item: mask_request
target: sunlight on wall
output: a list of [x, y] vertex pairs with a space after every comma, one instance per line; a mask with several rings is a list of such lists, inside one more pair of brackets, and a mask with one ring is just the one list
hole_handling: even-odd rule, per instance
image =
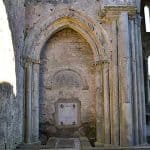
[[150, 10], [148, 6], [145, 6], [144, 8], [145, 18], [146, 32], [150, 32]]
[[4, 82], [8, 82], [9, 83], [13, 86], [14, 94], [16, 94], [16, 82], [15, 65], [14, 53], [13, 46], [11, 36], [11, 31], [10, 33], [9, 25], [8, 23], [6, 10], [2, 0], [0, 0], [0, 83]]
[[150, 77], [150, 55], [148, 58], [148, 73]]

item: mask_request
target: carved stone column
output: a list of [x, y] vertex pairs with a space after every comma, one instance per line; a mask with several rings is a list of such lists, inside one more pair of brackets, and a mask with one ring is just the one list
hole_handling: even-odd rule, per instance
[[109, 65], [108, 61], [103, 61], [102, 68], [103, 66], [103, 71], [102, 69], [103, 74], [102, 79], [103, 77], [103, 93], [104, 109], [104, 140], [105, 138], [104, 142], [106, 146], [111, 144], [111, 140], [110, 142], [111, 136], [111, 131], [110, 112], [111, 114], [110, 109], [110, 92], [109, 77]]
[[110, 108], [109, 87], [109, 65], [108, 61], [102, 60], [103, 61], [99, 61], [96, 65], [96, 109], [97, 113], [96, 124], [97, 133], [96, 131], [97, 137], [97, 139], [96, 146], [102, 146], [109, 145], [110, 143], [110, 123]]
[[103, 97], [104, 99], [103, 94], [103, 68], [102, 64], [98, 63], [96, 66], [96, 114], [97, 112], [96, 121], [96, 140], [97, 140], [95, 144], [97, 146], [104, 146], [104, 101]]
[[25, 103], [25, 122], [24, 120], [25, 126], [24, 124], [25, 128], [25, 134], [24, 132], [25, 136], [25, 143], [31, 144], [29, 143], [31, 143], [31, 139], [32, 135], [31, 136], [32, 130], [32, 62], [27, 61], [26, 63], [25, 61], [25, 100], [24, 105]]
[[138, 92], [137, 77], [138, 73], [137, 75], [137, 65], [136, 52], [136, 48], [135, 33], [135, 22], [133, 18], [130, 22], [131, 38], [131, 55], [132, 59], [131, 60], [132, 76], [132, 85], [133, 101], [133, 120], [134, 124], [133, 124], [134, 140], [134, 144], [137, 145], [139, 144], [139, 126], [138, 121], [139, 123], [138, 108]]
[[39, 61], [31, 59], [32, 58], [26, 58], [24, 59], [25, 67], [25, 93], [24, 104], [25, 112], [24, 110], [25, 116], [24, 122], [25, 132], [25, 136], [24, 141], [26, 144], [39, 143]]
[[134, 145], [133, 144], [133, 133], [132, 108], [132, 102], [131, 95], [132, 91], [131, 84], [131, 69], [130, 71], [131, 63], [130, 53], [129, 42], [129, 27], [128, 12], [124, 11], [126, 12], [121, 12], [119, 19], [118, 30], [118, 37], [119, 35], [118, 42], [118, 53], [119, 71], [119, 96], [120, 114], [120, 144], [126, 146]]
[[112, 23], [112, 35], [113, 45], [112, 43], [113, 50], [112, 55], [112, 59], [110, 63], [109, 75], [110, 83], [110, 105], [111, 127], [111, 144], [117, 146], [118, 146], [120, 142], [119, 139], [119, 135], [120, 129], [119, 124], [119, 83], [118, 66], [118, 35], [117, 24], [117, 20], [115, 17]]
[[38, 63], [34, 63], [33, 66], [33, 76], [32, 80], [33, 78], [32, 85], [32, 142], [37, 143], [39, 143], [39, 63], [37, 62]]
[[146, 116], [145, 111], [146, 113], [145, 108], [145, 95], [144, 82], [143, 65], [143, 58], [142, 45], [141, 41], [142, 43], [141, 36], [141, 20], [140, 16], [137, 15], [135, 21], [135, 31], [136, 51], [137, 67], [137, 80], [138, 90], [138, 94], [139, 102], [138, 100], [139, 104], [138, 106], [139, 118], [139, 144], [145, 144], [146, 142]]

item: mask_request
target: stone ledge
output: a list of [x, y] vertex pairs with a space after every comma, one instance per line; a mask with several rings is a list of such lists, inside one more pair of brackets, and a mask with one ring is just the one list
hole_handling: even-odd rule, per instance
[[134, 16], [135, 16], [137, 12], [137, 8], [134, 6], [105, 6], [102, 10], [100, 14], [101, 14], [100, 17], [102, 20], [102, 22], [111, 23], [113, 20], [118, 18], [122, 11], [123, 12], [125, 11], [128, 12], [130, 18], [134, 18]]
[[110, 146], [106, 147], [85, 147], [87, 148], [82, 150], [150, 150], [150, 146], [140, 146], [142, 147], [139, 146], [135, 147], [137, 146], [131, 147], [121, 147], [113, 146]]

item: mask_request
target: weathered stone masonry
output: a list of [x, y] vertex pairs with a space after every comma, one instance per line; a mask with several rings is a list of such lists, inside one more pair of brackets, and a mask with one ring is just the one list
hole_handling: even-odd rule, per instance
[[[27, 144], [38, 143], [42, 139], [48, 140], [49, 137], [54, 136], [64, 135], [57, 125], [58, 117], [57, 107], [59, 102], [77, 102], [79, 108], [78, 112], [79, 116], [76, 130], [67, 136], [75, 136], [86, 135], [85, 123], [92, 123], [96, 128], [95, 136], [96, 140], [95, 146], [105, 146], [109, 145], [118, 146], [125, 146], [142, 145], [146, 143], [145, 103], [144, 93], [142, 51], [139, 10], [134, 0], [120, 1], [103, 0], [97, 1], [80, 0], [62, 1], [32, 1], [26, 0], [25, 5], [24, 49], [17, 55], [16, 60], [22, 64], [23, 71], [17, 77], [19, 80], [18, 86], [19, 92], [24, 97], [20, 97], [21, 104], [19, 108], [23, 108], [21, 114], [25, 114], [21, 121], [22, 125], [21, 141]], [[24, 81], [22, 78], [24, 75]]]
[[23, 50], [24, 42], [24, 23], [25, 21], [24, 0], [20, 1], [16, 0], [10, 1], [12, 0], [4, 0], [4, 5], [5, 3], [8, 18], [9, 24], [12, 34], [13, 43], [15, 56], [16, 63], [16, 67], [17, 87], [17, 95], [15, 96], [13, 92], [13, 88], [11, 84], [6, 82], [0, 83], [0, 149], [9, 149], [7, 150], [13, 149], [19, 144], [23, 141], [23, 75], [23, 69], [21, 63], [21, 59]]

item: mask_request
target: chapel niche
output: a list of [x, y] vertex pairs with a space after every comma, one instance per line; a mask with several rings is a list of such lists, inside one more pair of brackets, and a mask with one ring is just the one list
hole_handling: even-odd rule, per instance
[[[39, 101], [40, 107], [40, 138], [43, 144], [46, 144], [47, 140], [51, 137], [67, 137], [90, 136], [91, 138], [95, 138], [95, 119], [96, 115], [95, 98], [95, 77], [94, 58], [92, 50], [89, 43], [84, 39], [84, 37], [74, 30], [70, 28], [66, 28], [59, 31], [52, 36], [46, 43], [41, 54], [40, 77], [40, 97]], [[89, 133], [88, 129], [92, 129], [92, 133]], [[68, 114], [69, 111], [71, 111], [69, 115]], [[74, 117], [74, 119], [70, 119]]]

